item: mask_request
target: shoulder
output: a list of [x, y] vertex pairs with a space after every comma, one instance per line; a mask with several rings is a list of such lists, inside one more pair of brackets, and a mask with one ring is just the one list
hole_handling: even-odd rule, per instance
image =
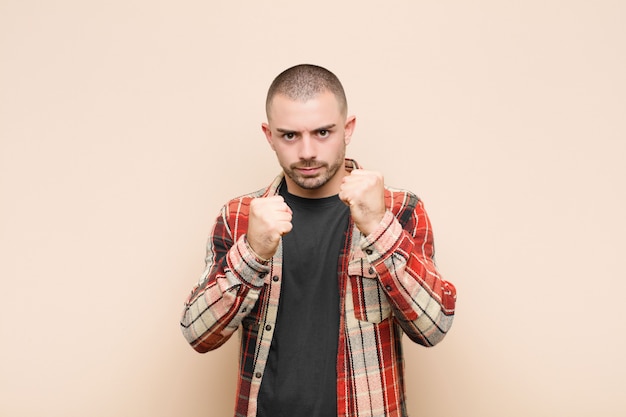
[[419, 218], [427, 218], [427, 216], [421, 199], [414, 193], [410, 191], [386, 186], [385, 189], [385, 203], [388, 210], [390, 210], [402, 225], [404, 227], [414, 223], [419, 223]]
[[267, 188], [263, 188], [231, 199], [223, 206], [222, 210], [224, 215], [228, 217], [234, 216], [238, 217], [243, 216], [248, 216], [250, 203], [253, 199], [261, 197], [267, 194]]
[[385, 186], [385, 202], [388, 209], [395, 213], [407, 210], [413, 210], [422, 204], [421, 199], [414, 193], [408, 190], [407, 190]]
[[237, 240], [241, 234], [245, 233], [247, 229], [250, 211], [250, 202], [255, 198], [263, 196], [266, 190], [267, 189], [262, 189], [233, 198], [223, 205], [221, 209], [215, 225], [216, 230], [225, 230], [225, 234], [229, 235], [233, 241]]
[[222, 208], [229, 213], [242, 214], [249, 214], [249, 206], [251, 201], [256, 198], [264, 197], [278, 194], [278, 191], [284, 179], [284, 173], [281, 172], [280, 174], [276, 176], [270, 185], [268, 186], [232, 199]]
[[284, 174], [281, 172], [270, 185], [232, 199], [222, 206], [221, 214], [225, 221], [229, 223], [236, 222], [242, 219], [247, 219], [250, 212], [250, 202], [256, 198], [269, 196], [278, 194], [278, 190], [283, 180]]

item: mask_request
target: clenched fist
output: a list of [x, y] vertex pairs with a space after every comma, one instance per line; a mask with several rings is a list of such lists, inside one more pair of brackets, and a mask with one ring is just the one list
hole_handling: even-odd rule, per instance
[[276, 252], [281, 237], [292, 230], [292, 212], [281, 196], [274, 196], [270, 197], [253, 199], [250, 204], [250, 213], [248, 227], [246, 235], [249, 247], [260, 257], [266, 259], [270, 259]]
[[375, 230], [382, 219], [386, 211], [384, 199], [384, 179], [381, 173], [359, 169], [354, 169], [350, 174], [343, 178], [340, 188], [339, 197], [350, 209], [352, 218], [358, 228], [364, 235], [368, 235]]

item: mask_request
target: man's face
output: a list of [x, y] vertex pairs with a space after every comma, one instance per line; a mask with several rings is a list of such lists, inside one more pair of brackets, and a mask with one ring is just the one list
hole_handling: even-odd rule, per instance
[[307, 101], [294, 101], [281, 94], [274, 96], [268, 113], [268, 123], [261, 125], [270, 145], [277, 155], [278, 160], [286, 175], [287, 186], [290, 193], [307, 198], [322, 198], [337, 194], [343, 177], [346, 173], [344, 167], [345, 149], [350, 140], [355, 124], [355, 117], [346, 117], [333, 93], [324, 92]]

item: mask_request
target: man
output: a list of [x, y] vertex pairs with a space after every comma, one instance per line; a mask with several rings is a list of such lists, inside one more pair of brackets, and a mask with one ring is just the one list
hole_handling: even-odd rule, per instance
[[380, 173], [361, 169], [356, 161], [344, 158], [355, 127], [355, 116], [347, 116], [347, 103], [341, 82], [330, 71], [314, 65], [299, 65], [282, 72], [271, 85], [266, 100], [267, 121], [261, 128], [283, 171], [266, 189], [231, 200], [222, 208], [207, 245], [206, 270], [186, 302], [181, 324], [186, 340], [200, 353], [220, 347], [239, 329], [241, 354], [235, 417], [329, 417], [385, 417], [407, 416], [401, 339], [404, 332], [413, 342], [430, 347], [442, 340], [452, 324], [456, 295], [453, 285], [443, 280], [435, 267], [431, 226], [421, 201], [411, 193], [386, 187]]

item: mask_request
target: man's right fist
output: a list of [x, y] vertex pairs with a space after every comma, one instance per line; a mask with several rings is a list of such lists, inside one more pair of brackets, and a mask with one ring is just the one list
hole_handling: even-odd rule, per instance
[[269, 259], [275, 254], [281, 237], [291, 231], [292, 227], [292, 212], [281, 196], [274, 196], [263, 198], [256, 198], [251, 201], [249, 221], [246, 236], [248, 244], [252, 250], [258, 256], [265, 259]]

